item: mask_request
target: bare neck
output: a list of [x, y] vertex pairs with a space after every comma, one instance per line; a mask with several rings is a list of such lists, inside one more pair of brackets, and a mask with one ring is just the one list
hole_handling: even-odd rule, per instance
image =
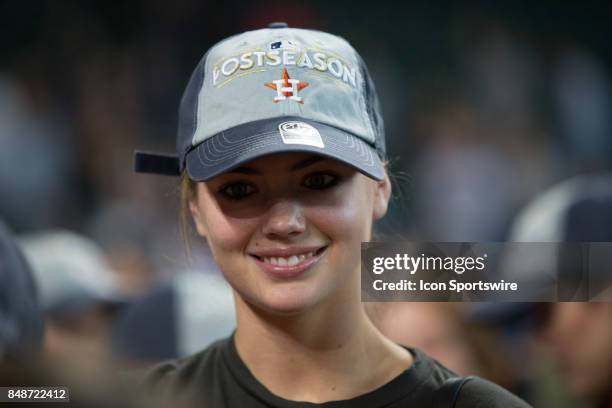
[[370, 321], [360, 303], [334, 302], [334, 306], [321, 304], [311, 310], [292, 316], [272, 316], [255, 309], [236, 296], [238, 322], [235, 339], [237, 349], [240, 356], [253, 375], [271, 392], [285, 399], [315, 402], [349, 399], [373, 390], [390, 381], [412, 364], [412, 357], [409, 352], [391, 342], [380, 333]]

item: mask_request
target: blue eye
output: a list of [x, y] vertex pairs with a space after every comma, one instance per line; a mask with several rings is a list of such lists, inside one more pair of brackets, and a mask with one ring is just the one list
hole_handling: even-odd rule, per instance
[[221, 194], [230, 199], [239, 200], [247, 197], [254, 193], [256, 190], [254, 186], [248, 183], [242, 182], [235, 182], [224, 186], [219, 190]]
[[307, 176], [303, 183], [307, 188], [319, 190], [329, 188], [337, 184], [339, 177], [333, 174], [325, 173], [315, 173]]

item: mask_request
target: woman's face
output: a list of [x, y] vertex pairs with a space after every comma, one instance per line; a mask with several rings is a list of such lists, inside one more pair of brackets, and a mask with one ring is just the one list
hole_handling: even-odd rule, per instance
[[389, 179], [377, 183], [348, 166], [337, 161], [306, 153], [285, 153], [259, 158], [206, 182], [197, 183], [197, 194], [190, 207], [199, 234], [206, 237], [218, 265], [242, 300], [260, 309], [276, 313], [295, 313], [329, 300], [359, 295], [360, 242], [370, 239], [372, 222], [385, 214], [390, 194]]

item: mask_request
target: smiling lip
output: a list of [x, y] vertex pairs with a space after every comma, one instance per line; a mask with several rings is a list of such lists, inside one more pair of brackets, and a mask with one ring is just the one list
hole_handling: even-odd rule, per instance
[[256, 253], [250, 254], [258, 265], [266, 272], [275, 277], [282, 278], [290, 278], [295, 277], [306, 271], [320, 259], [325, 251], [326, 246], [318, 247], [308, 247], [261, 250]]

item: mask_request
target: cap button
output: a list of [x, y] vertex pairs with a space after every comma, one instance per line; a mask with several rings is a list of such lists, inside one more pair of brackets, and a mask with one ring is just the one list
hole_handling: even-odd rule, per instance
[[285, 22], [273, 22], [268, 25], [268, 28], [274, 29], [279, 28], [287, 28], [288, 26], [289, 25]]

